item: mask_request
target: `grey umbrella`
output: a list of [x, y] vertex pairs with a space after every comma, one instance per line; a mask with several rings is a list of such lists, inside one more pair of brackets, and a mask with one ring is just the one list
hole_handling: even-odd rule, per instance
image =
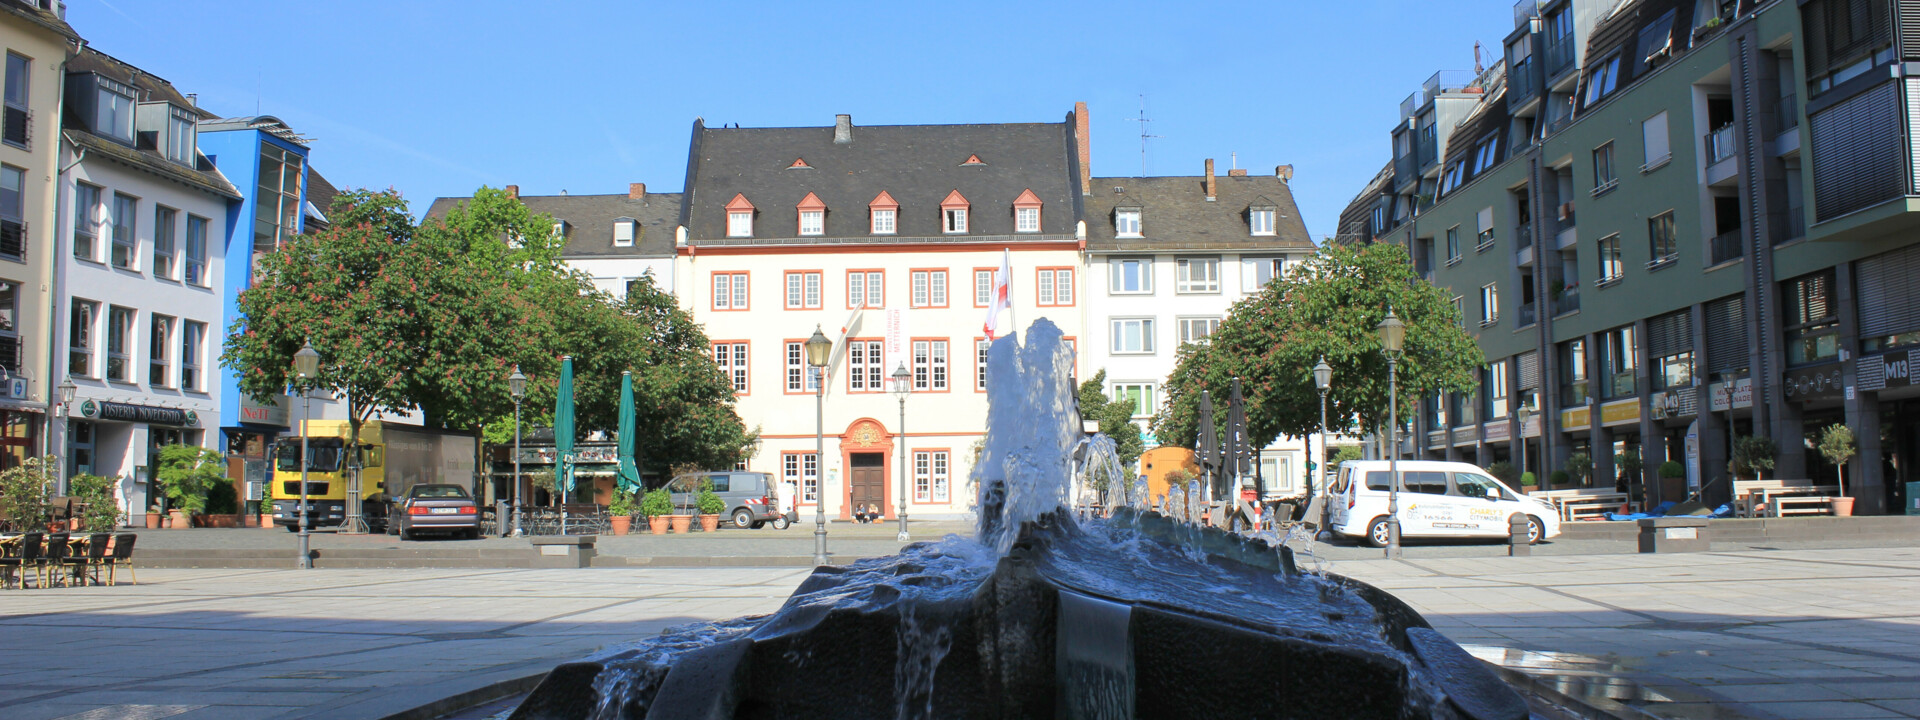
[[[1240, 379], [1234, 378], [1231, 383], [1228, 414], [1226, 465], [1229, 477], [1234, 479], [1245, 478], [1251, 474], [1250, 457], [1255, 450], [1251, 446], [1246, 424], [1244, 401]], [[1238, 482], [1224, 482], [1221, 491], [1222, 500], [1238, 501]]]
[[1224, 467], [1220, 457], [1219, 437], [1215, 429], [1213, 405], [1208, 391], [1203, 390], [1199, 402], [1197, 413], [1197, 435], [1195, 445], [1195, 450], [1201, 469], [1203, 479], [1207, 487], [1212, 488]]

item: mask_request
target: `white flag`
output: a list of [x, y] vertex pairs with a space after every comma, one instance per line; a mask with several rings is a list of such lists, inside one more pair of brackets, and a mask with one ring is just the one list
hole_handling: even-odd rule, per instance
[[986, 338], [991, 341], [1000, 333], [1000, 316], [1010, 311], [1010, 249], [1003, 249], [1003, 259], [1001, 267], [995, 272], [992, 298], [990, 304], [989, 313], [983, 327]]

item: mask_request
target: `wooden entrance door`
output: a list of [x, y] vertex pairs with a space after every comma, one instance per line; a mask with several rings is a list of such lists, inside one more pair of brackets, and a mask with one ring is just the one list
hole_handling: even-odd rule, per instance
[[877, 508], [885, 508], [885, 455], [881, 453], [852, 453], [850, 457], [849, 488], [849, 498], [852, 508], [869, 504]]

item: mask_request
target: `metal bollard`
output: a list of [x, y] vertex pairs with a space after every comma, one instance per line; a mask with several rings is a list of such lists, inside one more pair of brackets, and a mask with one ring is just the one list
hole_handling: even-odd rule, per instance
[[1518, 512], [1509, 517], [1509, 556], [1530, 556], [1531, 548], [1528, 539], [1528, 517]]

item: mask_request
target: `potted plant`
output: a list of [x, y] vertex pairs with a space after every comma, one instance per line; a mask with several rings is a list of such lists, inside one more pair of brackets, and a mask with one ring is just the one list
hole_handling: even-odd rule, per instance
[[231, 482], [226, 480], [223, 475], [222, 481], [209, 486], [207, 500], [201, 522], [204, 527], [223, 528], [235, 528], [240, 526], [240, 504], [239, 497]]
[[1661, 464], [1658, 469], [1658, 474], [1661, 479], [1660, 494], [1661, 500], [1675, 500], [1686, 497], [1685, 485], [1686, 469], [1681, 463], [1674, 461], [1668, 461]]
[[609, 505], [610, 523], [613, 534], [617, 536], [627, 535], [630, 529], [634, 507], [631, 493], [619, 490], [615, 490]]
[[113, 492], [115, 480], [97, 475], [84, 474], [70, 478], [68, 491], [80, 502], [83, 509], [74, 520], [77, 531], [80, 527], [89, 528], [94, 532], [110, 532], [120, 524], [121, 513]]
[[1846, 425], [1836, 423], [1825, 428], [1821, 435], [1817, 448], [1836, 468], [1838, 475], [1838, 495], [1830, 501], [1833, 514], [1837, 517], [1851, 517], [1855, 499], [1847, 495], [1845, 484], [1846, 465], [1855, 454], [1856, 448], [1854, 435]]
[[1529, 493], [1534, 492], [1537, 487], [1538, 483], [1537, 479], [1534, 473], [1527, 471], [1520, 474], [1519, 482], [1523, 493]]
[[159, 529], [161, 525], [161, 520], [163, 516], [163, 507], [158, 501], [150, 505], [145, 515], [145, 527], [148, 529]]
[[51, 517], [43, 493], [53, 478], [52, 468], [57, 468], [60, 461], [56, 456], [28, 457], [22, 464], [0, 471], [0, 520], [17, 531], [45, 526]]
[[[689, 533], [693, 515], [685, 504], [675, 503], [674, 512], [668, 516], [671, 532], [678, 533]], [[688, 494], [683, 493], [683, 498]]]
[[1736, 477], [1750, 474], [1756, 479], [1764, 479], [1764, 472], [1773, 469], [1777, 452], [1776, 444], [1769, 438], [1762, 436], [1743, 436], [1735, 442], [1730, 469]]
[[669, 522], [668, 517], [672, 512], [672, 505], [669, 492], [664, 488], [657, 488], [646, 493], [642, 498], [639, 509], [641, 514], [647, 517], [649, 530], [651, 534], [659, 535], [667, 532]]
[[196, 446], [184, 445], [171, 445], [161, 449], [156, 477], [169, 502], [172, 527], [179, 529], [190, 527], [190, 516], [204, 511], [207, 506], [208, 495], [215, 485], [226, 483], [224, 458], [217, 452]]
[[1549, 484], [1545, 489], [1550, 490], [1554, 487], [1566, 487], [1570, 482], [1570, 477], [1568, 472], [1564, 470], [1555, 470], [1549, 476], [1548, 480]]
[[1582, 486], [1589, 486], [1591, 482], [1591, 474], [1593, 463], [1591, 455], [1585, 452], [1576, 452], [1571, 454], [1566, 462], [1565, 469], [1567, 476], [1573, 481], [1577, 482]]
[[1640, 455], [1638, 449], [1628, 449], [1617, 458], [1615, 464], [1620, 476], [1616, 485], [1617, 489], [1628, 494], [1630, 502], [1640, 502], [1642, 493], [1644, 462]]
[[711, 481], [705, 481], [702, 485], [696, 501], [700, 523], [703, 532], [712, 532], [717, 531], [721, 513], [725, 511], [727, 504], [713, 491]]

